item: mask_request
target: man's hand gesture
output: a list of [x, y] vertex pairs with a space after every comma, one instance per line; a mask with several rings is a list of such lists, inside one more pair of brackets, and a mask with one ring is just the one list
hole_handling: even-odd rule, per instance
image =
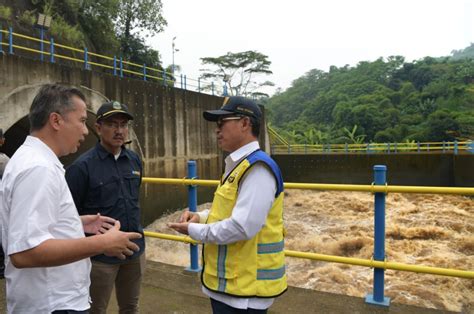
[[106, 244], [104, 252], [105, 255], [110, 256], [116, 257], [123, 260], [128, 256], [132, 256], [135, 251], [139, 251], [139, 246], [130, 240], [142, 238], [142, 234], [134, 232], [124, 232], [120, 231], [120, 221], [116, 220], [114, 226], [102, 235]]

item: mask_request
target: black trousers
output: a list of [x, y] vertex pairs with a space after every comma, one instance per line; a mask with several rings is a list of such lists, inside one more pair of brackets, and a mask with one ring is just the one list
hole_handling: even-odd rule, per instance
[[211, 298], [211, 304], [213, 312], [213, 314], [239, 314], [243, 313], [254, 314], [266, 314], [268, 310], [249, 309], [238, 309], [230, 306], [226, 304]]

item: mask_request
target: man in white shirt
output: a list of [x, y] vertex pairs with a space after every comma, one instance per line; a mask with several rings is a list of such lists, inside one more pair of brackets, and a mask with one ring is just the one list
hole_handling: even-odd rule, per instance
[[230, 153], [225, 160], [225, 171], [218, 187], [210, 210], [198, 213], [185, 212], [178, 223], [169, 223], [170, 227], [203, 243], [203, 270], [202, 274], [203, 292], [210, 297], [213, 313], [266, 313], [273, 302], [275, 297], [285, 292], [287, 287], [284, 260], [283, 211], [283, 182], [279, 168], [274, 161], [259, 148], [258, 138], [261, 116], [261, 111], [253, 101], [240, 97], [225, 97], [222, 109], [203, 112], [205, 120], [217, 122], [216, 136], [219, 146], [225, 151]]
[[[120, 231], [120, 224], [111, 218], [98, 215], [79, 216], [64, 177], [64, 168], [58, 158], [75, 152], [88, 133], [86, 125], [87, 114], [84, 94], [77, 89], [60, 85], [45, 85], [40, 89], [31, 106], [29, 116], [31, 134], [13, 155], [5, 170], [0, 188], [0, 214], [2, 243], [6, 257], [5, 275], [8, 313], [87, 313], [89, 308], [90, 262], [88, 257], [99, 254], [104, 254], [121, 258], [131, 255], [139, 248], [131, 240], [142, 236], [137, 233], [125, 233]], [[84, 232], [98, 235], [85, 238]]]

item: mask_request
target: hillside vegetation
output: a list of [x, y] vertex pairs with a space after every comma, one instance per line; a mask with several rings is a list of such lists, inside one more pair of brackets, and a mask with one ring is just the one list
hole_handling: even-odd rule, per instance
[[406, 62], [403, 56], [393, 56], [386, 59], [381, 58], [372, 62], [360, 62], [354, 67], [347, 66], [341, 67], [331, 66], [328, 72], [314, 69], [294, 81], [286, 91], [277, 94], [264, 102], [270, 113], [271, 124], [277, 131], [291, 142], [311, 144], [326, 143], [396, 142], [415, 141], [433, 141], [474, 139], [474, 44], [464, 50], [453, 51], [452, 56], [438, 58], [428, 57], [412, 62]]
[[161, 0], [103, 0], [99, 1], [93, 0], [65, 0], [61, 1], [53, 0], [0, 0], [0, 28], [13, 27], [14, 32], [28, 35], [39, 38], [39, 30], [36, 24], [40, 13], [51, 17], [51, 24], [45, 33], [45, 39], [54, 38], [55, 42], [77, 48], [87, 47], [90, 52], [111, 56], [122, 56], [124, 60], [153, 67], [163, 71], [160, 53], [145, 43], [145, 38], [162, 32], [167, 23], [162, 14], [162, 7]]

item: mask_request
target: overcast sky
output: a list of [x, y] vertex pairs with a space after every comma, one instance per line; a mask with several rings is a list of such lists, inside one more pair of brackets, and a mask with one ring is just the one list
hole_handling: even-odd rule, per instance
[[176, 36], [175, 47], [180, 50], [174, 54], [175, 64], [181, 65], [181, 71], [189, 78], [198, 79], [202, 67], [201, 57], [217, 57], [227, 53], [255, 50], [268, 56], [273, 74], [261, 80], [270, 80], [283, 89], [290, 87], [291, 82], [312, 69], [328, 70], [330, 66], [356, 65], [360, 61], [371, 61], [392, 55], [401, 55], [411, 61], [427, 56], [440, 56], [449, 55], [453, 49], [462, 49], [474, 42], [474, 0], [281, 0], [240, 0], [236, 1], [208, 0], [162, 0], [164, 16], [169, 23], [164, 32], [150, 39], [149, 44], [160, 51], [163, 65], [172, 64], [172, 38]]

